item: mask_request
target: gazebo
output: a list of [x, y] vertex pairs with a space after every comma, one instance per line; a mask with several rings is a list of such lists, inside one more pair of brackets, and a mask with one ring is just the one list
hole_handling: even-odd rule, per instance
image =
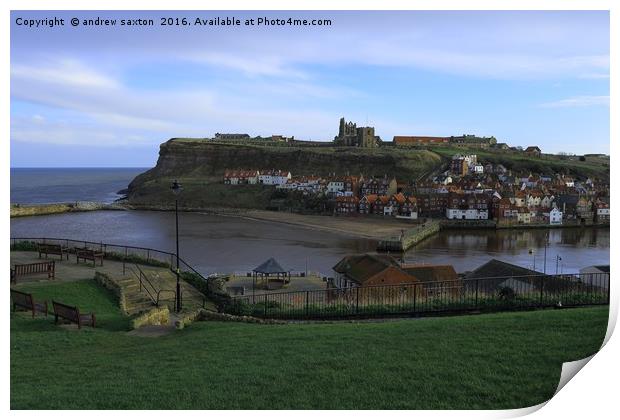
[[284, 270], [280, 264], [272, 257], [261, 264], [252, 271], [253, 285], [253, 290], [255, 289], [257, 284], [262, 283], [263, 287], [267, 288], [270, 280], [282, 281], [284, 285], [290, 281], [290, 271]]

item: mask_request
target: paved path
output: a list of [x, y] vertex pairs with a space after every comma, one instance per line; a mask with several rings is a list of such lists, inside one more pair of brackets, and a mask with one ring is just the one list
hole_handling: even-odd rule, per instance
[[[47, 259], [45, 257], [41, 259], [38, 258], [38, 252], [16, 251], [11, 251], [10, 256], [11, 267], [15, 264], [24, 264], [40, 262], [47, 260], [54, 260], [56, 263], [56, 281], [74, 281], [88, 279], [93, 279], [96, 270], [115, 278], [121, 278], [131, 276], [129, 269], [136, 265], [127, 263], [123, 274], [123, 263], [118, 261], [104, 260], [103, 266], [97, 265], [95, 268], [91, 262], [81, 262], [77, 265], [75, 255], [69, 255], [69, 261], [66, 258], [61, 261], [59, 256], [50, 255]], [[18, 282], [47, 281], [47, 274], [35, 275], [19, 279]], [[164, 268], [147, 266], [149, 270], [170, 271]]]
[[[310, 275], [307, 277], [292, 276], [290, 283], [283, 287], [281, 286], [282, 282], [271, 281], [269, 290], [258, 285], [254, 293], [257, 295], [282, 292], [292, 292], [305, 291], [326, 290], [326, 284], [321, 277], [314, 275]], [[225, 287], [245, 287], [245, 295], [252, 294], [253, 282], [252, 277], [238, 276], [230, 276], [230, 279], [225, 283]]]

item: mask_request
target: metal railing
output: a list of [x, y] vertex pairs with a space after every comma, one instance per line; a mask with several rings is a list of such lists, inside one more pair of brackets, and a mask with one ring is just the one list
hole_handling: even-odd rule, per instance
[[139, 281], [140, 291], [144, 290], [147, 294], [156, 307], [160, 307], [160, 302], [162, 301], [161, 296], [162, 293], [172, 293], [173, 298], [171, 302], [176, 303], [176, 291], [171, 289], [158, 289], [153, 283], [146, 273], [137, 265], [135, 265], [136, 270], [137, 268], [138, 274], [133, 269], [129, 269]]
[[[104, 253], [104, 258], [117, 260], [123, 262], [123, 274], [126, 274], [126, 263], [132, 263], [137, 259], [145, 262], [145, 264], [153, 264], [165, 266], [176, 272], [176, 254], [172, 252], [164, 251], [152, 248], [127, 245], [112, 244], [108, 243], [62, 238], [32, 237], [10, 237], [12, 247], [20, 243], [40, 243], [59, 244], [69, 249], [84, 248], [88, 248], [100, 250]], [[193, 273], [208, 284], [208, 276], [204, 276], [181, 258], [179, 256], [179, 269], [186, 272]]]
[[233, 297], [231, 306], [226, 312], [239, 315], [250, 315], [264, 318], [315, 319], [423, 315], [445, 313], [464, 313], [552, 307], [568, 307], [609, 304], [609, 273], [592, 274], [513, 276], [478, 278], [467, 278], [455, 280], [360, 287], [352, 287], [277, 293], [255, 293]]

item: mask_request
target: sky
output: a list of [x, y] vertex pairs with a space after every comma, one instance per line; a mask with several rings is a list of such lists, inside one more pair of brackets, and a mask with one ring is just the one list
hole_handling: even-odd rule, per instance
[[[420, 11], [208, 12], [94, 11], [66, 12], [11, 11], [11, 167], [152, 167], [156, 162], [160, 144], [173, 137], [211, 137], [217, 132], [268, 136], [278, 134], [309, 140], [331, 141], [337, 133], [340, 116], [363, 125], [371, 125], [385, 142], [397, 135], [445, 136], [467, 134], [496, 137], [500, 142], [523, 146], [538, 145], [545, 153], [609, 153], [609, 14], [605, 11]], [[331, 19], [330, 26], [244, 26], [245, 19], [256, 18]], [[242, 26], [196, 26], [194, 18], [209, 19], [220, 16], [241, 19]], [[117, 20], [116, 26], [74, 27], [69, 23], [72, 17], [83, 19], [108, 18]], [[23, 19], [55, 18], [65, 19], [65, 26], [26, 27]], [[119, 26], [121, 19], [154, 19], [154, 27]], [[160, 26], [160, 17], [187, 18], [189, 26]]]

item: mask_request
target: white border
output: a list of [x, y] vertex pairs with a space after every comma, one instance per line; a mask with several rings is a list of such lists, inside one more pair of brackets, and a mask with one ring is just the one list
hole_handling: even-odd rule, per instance
[[[225, 2], [213, 3], [178, 0], [171, 2], [159, 0], [95, 0], [86, 2], [74, 0], [60, 0], [52, 2], [41, 0], [5, 0], [0, 7], [2, 11], [2, 30], [0, 38], [0, 55], [4, 58], [1, 70], [4, 92], [9, 92], [10, 84], [9, 69], [10, 23], [10, 10], [204, 10], [443, 10], [611, 10], [611, 70], [617, 69], [618, 47], [618, 2], [609, 0], [544, 0], [471, 0], [399, 1], [387, 0], [379, 1], [359, 0], [354, 2], [319, 0], [312, 1], [304, 0], [297, 1], [265, 0], [260, 2], [229, 0]], [[394, 419], [409, 419], [412, 415], [427, 418], [500, 418], [521, 416], [533, 412], [532, 417], [540, 419], [565, 418], [608, 418], [618, 411], [616, 384], [618, 383], [619, 364], [615, 354], [620, 354], [617, 336], [611, 338], [599, 354], [594, 357], [583, 370], [540, 410], [534, 408], [508, 411], [394, 412], [295, 412], [280, 411], [272, 412], [229, 412], [206, 413], [198, 411], [169, 412], [163, 411], [146, 413], [130, 412], [93, 412], [87, 413], [64, 411], [44, 413], [52, 418], [82, 418], [86, 415], [90, 418], [149, 416], [154, 418], [219, 416], [256, 416], [274, 419], [315, 419], [316, 415], [338, 418], [373, 418], [384, 415]], [[10, 95], [5, 93], [0, 102], [0, 112], [5, 141], [0, 156], [5, 177], [1, 185], [1, 205], [5, 212], [1, 230], [6, 238], [10, 237], [9, 212], [9, 121]], [[10, 405], [10, 376], [9, 339], [2, 349], [4, 365], [2, 405], [8, 412]], [[616, 115], [618, 100], [617, 84], [612, 76], [610, 115]], [[618, 302], [617, 290], [612, 288], [612, 304], [610, 316], [610, 328], [614, 325], [617, 318]], [[5, 239], [2, 243], [2, 260], [5, 273], [8, 265], [9, 241]], [[611, 138], [618, 140], [618, 123], [611, 118]], [[29, 418], [35, 413], [26, 412], [11, 412], [12, 417]], [[6, 316], [0, 318], [5, 336], [9, 329], [9, 320]], [[612, 207], [617, 208], [616, 191], [612, 183]], [[618, 179], [619, 172], [616, 166], [611, 166], [612, 179]], [[614, 157], [617, 149], [612, 142], [610, 150]], [[610, 252], [615, 257], [615, 247], [612, 242]], [[3, 307], [8, 313], [8, 295]], [[611, 232], [614, 238], [615, 226], [613, 222]]]

